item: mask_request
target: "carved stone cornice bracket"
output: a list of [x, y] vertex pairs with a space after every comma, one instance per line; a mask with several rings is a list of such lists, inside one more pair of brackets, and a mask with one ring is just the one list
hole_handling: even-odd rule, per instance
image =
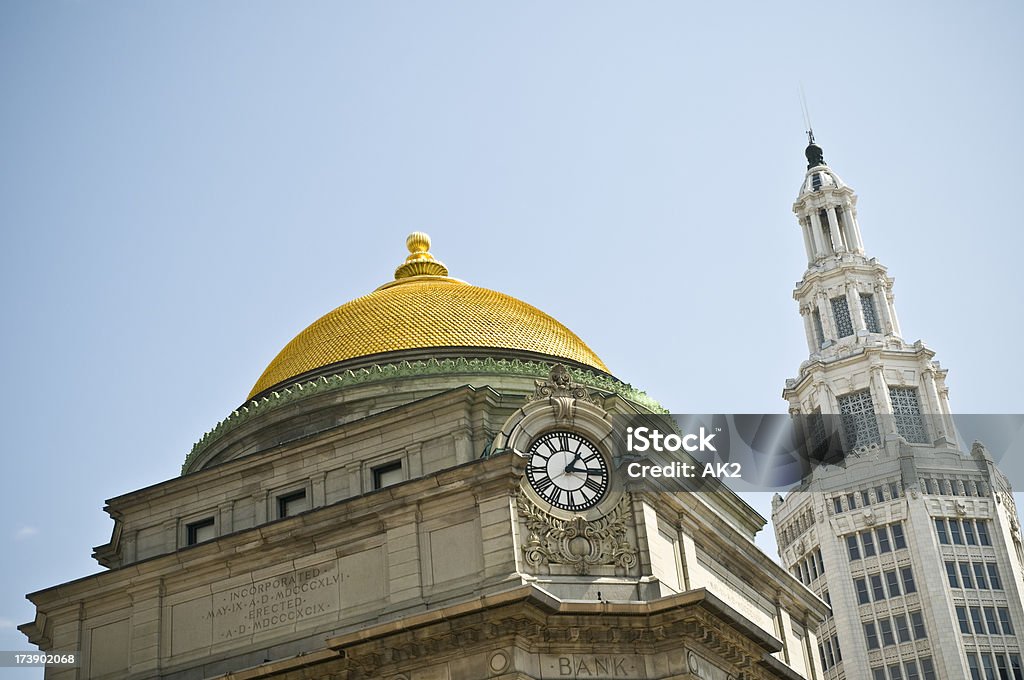
[[572, 381], [571, 373], [563, 364], [553, 364], [547, 380], [535, 380], [535, 393], [526, 399], [527, 403], [546, 399], [552, 407], [556, 421], [569, 421], [575, 416], [576, 401], [580, 401], [596, 405], [600, 405], [598, 400], [583, 386]]
[[632, 515], [629, 497], [624, 495], [610, 513], [596, 520], [588, 520], [580, 515], [569, 519], [561, 519], [546, 513], [521, 492], [516, 500], [520, 516], [524, 519], [529, 533], [526, 543], [522, 548], [526, 562], [534, 568], [555, 563], [571, 566], [577, 574], [584, 575], [589, 574], [592, 567], [599, 565], [611, 565], [625, 572], [637, 565], [637, 549], [629, 541], [627, 536], [628, 522]]

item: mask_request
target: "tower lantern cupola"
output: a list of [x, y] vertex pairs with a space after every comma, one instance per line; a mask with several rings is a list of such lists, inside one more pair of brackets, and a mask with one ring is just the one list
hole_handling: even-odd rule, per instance
[[831, 168], [825, 164], [822, 148], [814, 142], [812, 137], [805, 151], [808, 168], [796, 202], [793, 207], [802, 227], [808, 260], [812, 264], [827, 258], [850, 253], [863, 256], [864, 252], [863, 244], [856, 218], [856, 195]]
[[811, 355], [832, 354], [844, 347], [847, 352], [854, 346], [899, 339], [900, 331], [892, 301], [892, 280], [887, 276], [885, 267], [865, 254], [856, 214], [857, 195], [824, 160], [824, 152], [809, 132], [809, 143], [805, 151], [808, 167], [793, 208], [802, 232], [808, 260], [808, 269], [793, 294], [800, 304]]

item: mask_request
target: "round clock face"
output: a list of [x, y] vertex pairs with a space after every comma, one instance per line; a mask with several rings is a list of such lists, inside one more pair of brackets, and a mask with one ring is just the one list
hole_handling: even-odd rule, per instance
[[609, 485], [609, 471], [604, 458], [593, 444], [583, 437], [570, 432], [556, 431], [541, 436], [530, 447], [526, 475], [531, 488], [543, 499], [555, 507], [570, 511], [582, 511], [597, 505], [605, 495]]

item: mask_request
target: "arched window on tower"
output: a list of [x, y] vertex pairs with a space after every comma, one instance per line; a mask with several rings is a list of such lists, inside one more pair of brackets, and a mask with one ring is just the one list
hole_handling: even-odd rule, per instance
[[816, 345], [816, 349], [820, 349], [824, 345], [825, 339], [820, 312], [816, 308], [811, 311], [813, 328], [815, 336]]
[[827, 254], [835, 254], [837, 244], [834, 244], [831, 237], [830, 226], [828, 217], [828, 213], [826, 209], [820, 209], [818, 213], [818, 218], [823, 242], [826, 248]]
[[869, 293], [862, 293], [860, 296], [860, 301], [865, 322], [865, 326], [868, 331], [874, 333], [882, 333], [874, 301], [874, 295]]

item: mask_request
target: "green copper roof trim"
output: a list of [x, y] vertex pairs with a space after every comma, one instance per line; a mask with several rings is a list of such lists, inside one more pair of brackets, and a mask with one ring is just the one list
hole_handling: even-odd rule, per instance
[[[405, 361], [374, 366], [366, 369], [351, 370], [282, 388], [245, 404], [221, 421], [196, 442], [182, 465], [182, 475], [186, 472], [189, 464], [219, 439], [257, 415], [300, 400], [350, 386], [397, 378], [409, 378], [433, 375], [474, 374], [486, 375], [503, 374], [547, 379], [551, 369], [551, 363], [488, 358], [456, 359]], [[608, 376], [573, 368], [569, 368], [574, 381], [584, 386], [616, 394], [653, 412], [668, 413], [659, 403], [642, 391]]]

